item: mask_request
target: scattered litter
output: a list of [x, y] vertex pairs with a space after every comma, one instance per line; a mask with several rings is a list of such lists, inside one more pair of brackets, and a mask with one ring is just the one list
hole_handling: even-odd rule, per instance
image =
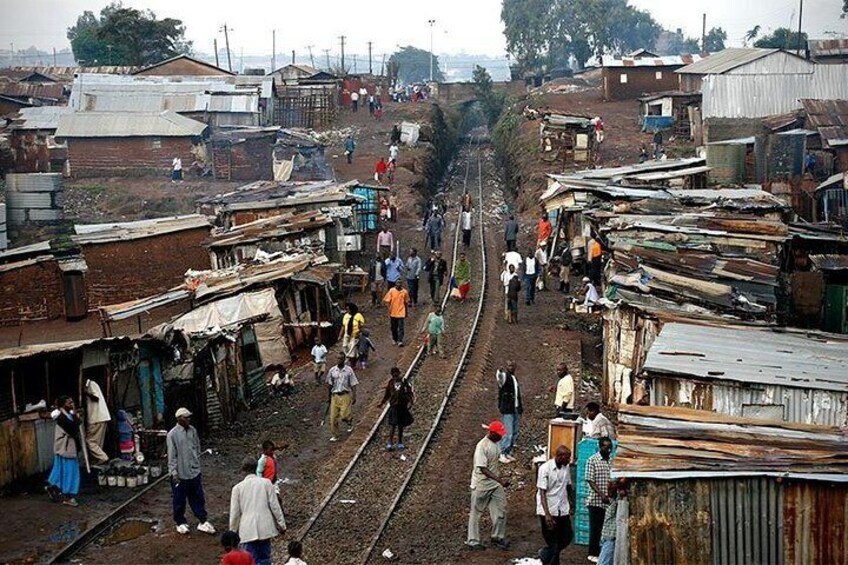
[[395, 554], [388, 548], [387, 548], [382, 552], [382, 556], [386, 559], [391, 560], [395, 558]]
[[347, 499], [339, 501], [342, 504], [356, 504], [357, 501], [356, 500], [352, 500]]
[[400, 455], [400, 460], [402, 461], [406, 461], [407, 459], [408, 458], [404, 455]]
[[542, 565], [542, 561], [537, 558], [526, 557], [524, 558], [519, 558], [515, 559], [510, 562], [513, 565]]

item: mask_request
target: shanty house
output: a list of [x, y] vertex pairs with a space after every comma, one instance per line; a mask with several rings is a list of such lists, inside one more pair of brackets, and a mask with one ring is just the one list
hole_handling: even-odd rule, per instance
[[[90, 379], [98, 383], [113, 417], [112, 427], [117, 409], [123, 409], [133, 416], [143, 435], [145, 430], [163, 424], [162, 415], [177, 408], [163, 394], [162, 367], [167, 363], [170, 354], [163, 344], [153, 340], [116, 337], [30, 345], [0, 350], [0, 387], [4, 392], [0, 397], [0, 484], [5, 485], [13, 480], [49, 470], [52, 465], [54, 421], [49, 417], [53, 401], [61, 395], [71, 396], [79, 406], [84, 406], [83, 384]], [[107, 453], [115, 456], [119, 453], [117, 441], [111, 440], [104, 446]]]
[[636, 99], [648, 93], [671, 91], [678, 89], [678, 81], [675, 71], [700, 60], [700, 55], [667, 56], [657, 57], [650, 53], [640, 53], [635, 56], [619, 57], [606, 55], [602, 57], [602, 69], [604, 100], [615, 100]]
[[648, 351], [642, 370], [652, 405], [685, 407], [736, 416], [839, 427], [848, 425], [848, 339], [829, 334], [812, 334], [808, 331], [721, 325], [700, 325], [674, 322], [665, 324]]
[[130, 74], [137, 75], [160, 76], [235, 76], [233, 73], [210, 63], [205, 62], [185, 54], [181, 54], [169, 59], [141, 68]]
[[42, 106], [21, 109], [13, 119], [8, 128], [11, 133], [11, 143], [14, 154], [14, 164], [15, 172], [22, 173], [34, 173], [65, 172], [67, 164], [67, 146], [55, 142], [55, 133], [61, 117], [72, 112], [72, 109], [66, 106]]
[[815, 563], [839, 565], [848, 564], [848, 468], [845, 457], [848, 440], [839, 428], [747, 419], [683, 409], [628, 406], [618, 412], [618, 444], [611, 477], [628, 481], [629, 495], [618, 505], [616, 546], [617, 562], [644, 565], [660, 563], [717, 564], [788, 564]]
[[[62, 84], [52, 83], [43, 84], [27, 82], [12, 82], [0, 81], [0, 96], [12, 100], [17, 101], [22, 104], [34, 106], [53, 105], [57, 105], [66, 98], [66, 93], [65, 88]], [[0, 113], [0, 115], [5, 115], [5, 113]]]
[[[719, 75], [772, 75], [811, 74], [814, 64], [790, 52], [779, 49], [751, 48], [728, 48], [710, 55], [676, 70], [680, 91], [692, 93], [701, 92], [705, 77]], [[675, 90], [679, 87], [677, 83], [669, 90]]]
[[217, 230], [204, 244], [209, 251], [213, 268], [221, 269], [252, 261], [256, 258], [258, 253], [273, 254], [311, 253], [317, 255], [323, 255], [326, 244], [326, 228], [333, 225], [333, 220], [319, 210], [300, 213], [286, 212], [279, 215], [247, 223], [225, 230]]
[[839, 39], [830, 39], [808, 40], [807, 45], [808, 54], [810, 59], [819, 64], [844, 64], [848, 63], [848, 39], [843, 38]]
[[78, 112], [61, 116], [55, 137], [60, 142], [67, 142], [69, 163], [71, 175], [77, 177], [106, 176], [140, 176], [158, 172], [164, 176], [170, 171], [173, 157], [181, 157], [186, 170], [195, 159], [195, 153], [202, 148], [207, 130], [206, 124], [181, 116], [170, 110], [153, 113], [128, 113]]
[[675, 91], [661, 92], [639, 98], [640, 106], [640, 118], [643, 131], [671, 130], [672, 134], [686, 139], [699, 138], [700, 118], [700, 102], [701, 98], [699, 93], [686, 93]]
[[540, 158], [547, 163], [558, 163], [564, 165], [571, 163], [593, 163], [595, 158], [596, 145], [594, 133], [594, 126], [590, 118], [586, 116], [555, 114], [550, 113], [543, 115], [540, 126]]
[[212, 155], [212, 171], [214, 179], [242, 181], [272, 180], [274, 170], [274, 154], [278, 128], [260, 128], [228, 129], [212, 133], [209, 144]]

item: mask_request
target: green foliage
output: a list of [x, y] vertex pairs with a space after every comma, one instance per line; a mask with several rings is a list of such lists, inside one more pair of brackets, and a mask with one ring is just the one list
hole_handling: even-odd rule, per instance
[[706, 35], [705, 40], [704, 50], [708, 52], [717, 52], [725, 49], [725, 42], [727, 39], [727, 33], [720, 27], [716, 28], [712, 27]]
[[[392, 54], [389, 59], [389, 63], [394, 68], [396, 65], [398, 79], [408, 84], [413, 83], [425, 82], [429, 80], [430, 72], [430, 59], [431, 55], [429, 51], [416, 48], [412, 46], [405, 46], [398, 51]], [[439, 66], [438, 57], [433, 56], [433, 77], [435, 81], [444, 81], [444, 76]]]
[[848, 17], [848, 0], [843, 0], [843, 6], [842, 11], [841, 18], [845, 18]]
[[67, 33], [75, 58], [86, 65], [127, 65], [146, 66], [185, 53], [191, 53], [191, 42], [185, 41], [185, 28], [180, 20], [170, 18], [158, 19], [152, 11], [142, 11], [131, 8], [126, 8], [119, 2], [114, 2], [101, 10], [99, 18], [92, 11], [86, 11], [78, 17], [76, 24], [68, 29]]
[[761, 25], [755, 25], [752, 29], [747, 31], [745, 35], [745, 45], [747, 46], [748, 43], [754, 41], [758, 36], [761, 30]]
[[502, 91], [495, 91], [493, 87], [493, 83], [489, 73], [483, 66], [475, 65], [473, 76], [474, 92], [480, 104], [487, 123], [489, 127], [493, 127], [497, 122], [503, 108], [506, 97], [506, 93]]
[[524, 71], [535, 72], [568, 66], [569, 58], [573, 56], [581, 67], [594, 55], [600, 56], [606, 53], [620, 53], [644, 47], [652, 48], [662, 27], [647, 12], [638, 10], [628, 5], [627, 0], [503, 0], [501, 18], [504, 24], [507, 49]]
[[[754, 46], [758, 48], [769, 48], [792, 49], [798, 48], [798, 33], [787, 28], [777, 28], [772, 34], [764, 36], [755, 42]], [[806, 45], [807, 39], [807, 34], [802, 32], [801, 37], [801, 45], [803, 49]]]

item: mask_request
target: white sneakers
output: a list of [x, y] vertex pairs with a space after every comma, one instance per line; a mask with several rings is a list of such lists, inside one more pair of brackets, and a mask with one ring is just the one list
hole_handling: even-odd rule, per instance
[[502, 453], [499, 457], [499, 462], [503, 464], [508, 464], [514, 462], [515, 460], [514, 458], [508, 455], [503, 455]]
[[599, 559], [598, 557], [594, 556], [588, 556], [588, 561], [592, 562], [593, 563], [598, 563]]
[[[214, 535], [217, 533], [214, 527], [210, 522], [206, 521], [207, 522], [202, 523], [197, 526], [197, 530], [203, 533]], [[176, 526], [176, 530], [178, 534], [185, 535], [189, 533], [191, 528], [186, 524], [180, 524]]]
[[336, 436], [332, 436], [329, 441], [332, 442], [337, 442], [338, 440], [338, 438]]

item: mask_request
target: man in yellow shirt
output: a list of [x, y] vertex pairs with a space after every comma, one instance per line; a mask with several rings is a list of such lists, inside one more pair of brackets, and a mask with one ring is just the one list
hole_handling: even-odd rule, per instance
[[574, 381], [570, 373], [566, 363], [562, 362], [557, 367], [557, 379], [555, 401], [556, 411], [558, 416], [564, 413], [568, 413], [573, 412], [575, 400], [574, 395]]
[[402, 282], [399, 278], [395, 283], [395, 286], [388, 291], [382, 302], [387, 303], [390, 319], [393, 344], [402, 347], [404, 338], [404, 323], [407, 312], [407, 305], [410, 300], [407, 290], [403, 288]]

